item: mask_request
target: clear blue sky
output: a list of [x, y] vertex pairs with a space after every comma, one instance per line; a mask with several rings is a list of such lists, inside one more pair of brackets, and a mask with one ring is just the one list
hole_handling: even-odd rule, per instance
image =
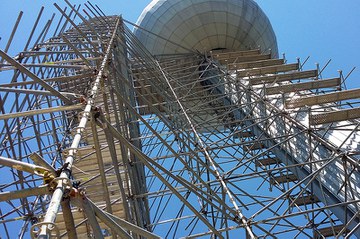
[[[310, 55], [311, 57], [307, 65], [308, 68], [313, 67], [317, 62], [323, 65], [331, 58], [332, 62], [330, 66], [325, 73], [325, 77], [337, 76], [337, 70], [342, 69], [345, 75], [354, 65], [358, 68], [351, 77], [349, 82], [352, 88], [356, 87], [360, 87], [360, 62], [359, 58], [360, 54], [360, 5], [358, 1], [320, 0], [257, 0], [258, 3], [269, 17], [277, 36], [280, 53], [286, 53], [287, 59], [291, 62], [296, 61], [297, 56], [303, 59]], [[0, 36], [2, 39], [0, 42], [0, 48], [4, 49], [9, 35], [16, 18], [19, 11], [23, 10], [24, 14], [20, 32], [29, 32], [41, 6], [44, 5], [47, 10], [46, 17], [50, 18], [50, 13], [57, 11], [52, 5], [56, 0], [0, 0]], [[151, 0], [96, 0], [91, 2], [98, 4], [106, 14], [121, 14], [128, 20], [135, 22], [142, 10]], [[14, 53], [22, 47], [21, 40], [25, 41], [28, 35], [17, 34], [13, 45], [10, 49], [10, 53]], [[79, 0], [73, 0], [74, 5], [85, 1]], [[65, 6], [65, 2], [57, 0], [58, 4]]]

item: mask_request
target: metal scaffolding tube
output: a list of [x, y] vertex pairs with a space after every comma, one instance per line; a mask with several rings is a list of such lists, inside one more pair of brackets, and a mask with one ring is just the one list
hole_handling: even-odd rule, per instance
[[[23, 13], [21, 10], [20, 12], [14, 26], [9, 38], [9, 39], [4, 50], [5, 53], [7, 53], [13, 40], [13, 38], [17, 30], [19, 24], [21, 20]], [[1, 59], [0, 64], [3, 63], [4, 59], [5, 58]]]
[[[68, 15], [55, 3], [54, 4], [54, 5], [58, 10], [77, 31], [87, 42], [94, 50], [93, 50], [85, 45], [86, 44], [81, 43], [81, 40], [80, 42], [84, 47], [84, 48], [88, 50], [93, 54], [96, 56], [102, 55], [98, 53], [98, 51], [97, 46], [93, 44], [93, 42], [89, 39], [88, 35], [83, 32], [79, 27], [78, 25], [74, 23]], [[103, 57], [106, 57], [106, 52], [105, 50], [105, 56]]]
[[19, 191], [3, 192], [0, 193], [0, 201], [8, 201], [12, 200], [26, 197], [33, 196], [41, 195], [50, 194], [49, 186], [47, 185], [43, 185], [41, 186], [32, 188], [24, 189]]
[[92, 229], [93, 235], [94, 233], [94, 238], [104, 239], [104, 238], [101, 227], [100, 227], [99, 223], [96, 218], [95, 211], [93, 210], [93, 206], [90, 202], [86, 197], [85, 195], [81, 195], [81, 191], [79, 195], [77, 197], [73, 198], [73, 201], [78, 201], [79, 204], [82, 209], [83, 209], [87, 219], [87, 221], [90, 225]]
[[[151, 166], [149, 162], [149, 158], [140, 151], [135, 147], [114, 128], [110, 125], [112, 124], [107, 123], [108, 126], [114, 136], [114, 137], [118, 138], [121, 142], [127, 146], [129, 150], [139, 157], [143, 162], [153, 173], [157, 175], [158, 178], [162, 179], [162, 181], [167, 187], [171, 189], [176, 196], [189, 208], [208, 226], [210, 230], [212, 230], [215, 234], [221, 238], [223, 238], [211, 224], [190, 204], [184, 199], [182, 195], [181, 195], [172, 187], [170, 183], [169, 183], [158, 173], [156, 169]], [[161, 166], [156, 166], [161, 169]]]
[[107, 212], [105, 211], [102, 212], [105, 214], [113, 220], [120, 226], [126, 228], [126, 229], [135, 233], [146, 238], [153, 239], [158, 239], [162, 238], [150, 232], [145, 230], [142, 228], [128, 222]]
[[76, 200], [79, 200], [82, 204], [84, 206], [86, 205], [88, 213], [92, 213], [94, 217], [93, 220], [96, 220], [92, 224], [96, 223], [99, 231], [97, 237], [95, 234], [95, 238], [103, 238], [103, 236], [101, 232], [101, 228], [98, 225], [95, 216], [97, 217], [107, 225], [113, 230], [122, 238], [132, 239], [133, 237], [131, 236], [121, 227], [111, 218], [109, 217], [100, 209], [92, 202], [84, 196], [82, 196], [82, 198]]
[[[150, 125], [134, 110], [129, 107], [129, 110], [139, 118], [146, 127], [148, 127], [151, 132], [168, 148], [170, 152], [172, 152], [174, 156], [180, 160], [184, 165], [192, 174], [198, 180], [206, 187], [207, 187], [207, 183], [202, 180], [200, 176], [199, 178], [198, 175], [189, 167], [186, 164], [179, 154], [178, 154], [171, 148], [169, 144], [160, 137], [161, 136], [157, 134], [156, 130], [152, 129]], [[121, 99], [122, 102], [128, 106], [128, 102], [126, 102], [124, 98], [115, 90], [114, 91], [117, 95], [118, 98]], [[222, 199], [218, 198], [214, 198], [211, 200], [216, 201], [214, 200], [219, 201]], [[208, 189], [210, 194], [213, 192], [209, 186]], [[202, 164], [205, 168], [207, 166], [203, 164]], [[191, 153], [192, 154], [194, 154], [193, 150]], [[190, 188], [193, 185], [189, 185]], [[231, 210], [229, 207], [228, 210]], [[212, 195], [215, 196], [215, 194]]]
[[48, 172], [48, 169], [44, 167], [35, 165], [28, 163], [24, 162], [20, 162], [20, 161], [4, 157], [0, 156], [0, 163], [1, 165], [13, 168], [17, 170], [26, 172], [40, 176], [44, 176], [45, 172]]
[[217, 178], [221, 183], [222, 186], [228, 195], [228, 196], [241, 220], [245, 226], [246, 229], [251, 239], [256, 238], [252, 230], [248, 225], [247, 219], [243, 216], [239, 209], [239, 208], [234, 199], [232, 194], [231, 193], [228, 189], [226, 184], [222, 179], [222, 177], [219, 172], [215, 164], [210, 155], [206, 149], [204, 143], [200, 137], [186, 112], [185, 108], [184, 107], [178, 98], [177, 95], [169, 82], [164, 72], [162, 72], [163, 76], [168, 84], [169, 87], [173, 94], [177, 100], [177, 102], [184, 114], [188, 122], [198, 141], [206, 156], [206, 157], [210, 162], [211, 163]]
[[64, 103], [68, 105], [72, 105], [73, 104], [71, 100], [70, 100], [45, 82], [33, 73], [27, 69], [21, 64], [16, 61], [5, 53], [4, 51], [0, 50], [0, 56], [8, 62], [15, 67], [20, 71], [25, 74], [30, 78], [40, 85], [45, 89], [53, 93], [53, 95], [54, 95], [60, 98]]
[[[9, 234], [10, 225], [20, 226], [17, 220], [25, 220], [18, 237], [23, 237], [30, 226], [32, 237], [47, 238], [55, 236], [74, 238], [92, 234], [97, 238], [113, 237], [140, 238], [181, 237], [189, 238], [204, 237], [230, 238], [245, 232], [246, 238], [311, 238], [319, 236], [359, 236], [359, 227], [358, 156], [356, 149], [359, 135], [358, 108], [343, 111], [347, 103], [332, 104], [331, 99], [343, 100], [356, 98], [359, 90], [349, 90], [352, 95], [333, 89], [344, 77], [322, 80], [322, 73], [326, 67], [303, 71], [301, 62], [286, 65], [286, 59], [272, 59], [268, 51], [257, 49], [233, 52], [223, 49], [202, 55], [194, 52], [152, 56], [119, 17], [107, 16], [97, 6], [87, 2], [84, 12], [66, 0], [68, 7], [62, 9], [54, 4], [61, 14], [58, 23], [53, 15], [45, 24], [31, 49], [27, 49], [42, 15], [43, 7], [38, 15], [23, 51], [13, 58], [2, 52], [1, 71], [9, 81], [0, 85], [0, 127], [1, 170], [10, 175], [9, 180], [0, 186], [1, 220], [1, 232]], [[304, 99], [303, 108], [285, 107], [295, 99]], [[57, 28], [50, 40], [44, 40], [55, 23]], [[358, 101], [353, 100], [350, 105], [355, 108], [360, 105]], [[336, 115], [339, 122], [329, 116]]]
[[77, 234], [74, 222], [74, 218], [71, 210], [70, 199], [68, 198], [66, 198], [62, 200], [61, 205], [64, 221], [65, 221], [66, 231], [70, 239], [78, 239]]
[[85, 106], [82, 104], [73, 104], [75, 105], [63, 106], [59, 106], [46, 109], [37, 109], [33, 110], [25, 111], [14, 113], [4, 114], [0, 115], [0, 120], [5, 120], [13, 118], [24, 117], [36, 115], [44, 114], [62, 111], [79, 110], [83, 108]]
[[[106, 52], [103, 59], [96, 78], [93, 84], [93, 86], [90, 92], [90, 97], [87, 101], [87, 103], [83, 112], [83, 115], [81, 119], [69, 151], [68, 152], [68, 156], [65, 161], [67, 165], [68, 170], [64, 171], [60, 174], [60, 178], [68, 178], [71, 171], [71, 167], [74, 161], [75, 157], [74, 155], [79, 145], [80, 141], [82, 137], [83, 131], [87, 123], [91, 113], [94, 102], [94, 99], [97, 94], [99, 90], [100, 84], [106, 65], [111, 53], [113, 43], [117, 33], [118, 27], [119, 29], [120, 18], [118, 18], [113, 32], [108, 44]], [[62, 198], [65, 187], [60, 180], [59, 183], [52, 196], [51, 202], [48, 209], [43, 222], [46, 223], [54, 223], [57, 213], [59, 209], [60, 202]], [[41, 227], [41, 230], [39, 234], [39, 238], [48, 238], [49, 236], [46, 224]]]

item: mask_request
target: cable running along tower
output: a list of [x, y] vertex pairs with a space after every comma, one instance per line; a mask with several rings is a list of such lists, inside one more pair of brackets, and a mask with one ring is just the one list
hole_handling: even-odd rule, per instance
[[[43, 9], [41, 9], [23, 49], [13, 57], [8, 52], [22, 15], [20, 14], [5, 49], [0, 50], [0, 161], [2, 177], [0, 184], [0, 234], [2, 238], [271, 238], [359, 238], [359, 167], [358, 148], [360, 136], [358, 132], [360, 111], [355, 100], [360, 94], [359, 89], [345, 90], [343, 74], [327, 79], [321, 79], [322, 68], [303, 70], [303, 61], [289, 62], [278, 56], [276, 39], [269, 20], [253, 0], [153, 1], [144, 11], [135, 25], [117, 16], [106, 16], [99, 7], [88, 2], [81, 7], [64, 0], [64, 7], [54, 4], [60, 16], [52, 18], [41, 27]], [[134, 26], [134, 34], [128, 27]]]

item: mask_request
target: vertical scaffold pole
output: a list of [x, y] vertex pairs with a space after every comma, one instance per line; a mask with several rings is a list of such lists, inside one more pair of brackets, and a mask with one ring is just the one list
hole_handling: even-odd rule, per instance
[[[100, 82], [103, 74], [106, 67], [107, 62], [111, 53], [113, 43], [116, 36], [117, 32], [120, 22], [120, 18], [118, 18], [113, 32], [99, 70], [92, 88], [88, 99], [75, 135], [68, 153], [65, 163], [68, 165], [66, 170], [63, 171], [60, 175], [60, 179], [64, 178], [68, 179], [70, 175], [71, 171], [71, 167], [73, 163], [75, 158], [75, 154], [78, 148], [83, 135], [83, 132], [86, 126], [89, 117], [91, 117], [91, 112], [95, 97], [97, 95], [100, 88]], [[58, 180], [58, 184], [54, 192], [46, 214], [43, 222], [41, 228], [38, 238], [41, 239], [49, 238], [49, 225], [55, 222], [55, 221], [64, 192], [67, 185], [63, 185], [62, 180]]]

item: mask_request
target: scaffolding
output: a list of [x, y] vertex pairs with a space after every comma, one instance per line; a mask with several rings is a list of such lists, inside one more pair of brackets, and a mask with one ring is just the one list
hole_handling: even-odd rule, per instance
[[0, 144], [0, 169], [3, 175], [0, 185], [0, 237], [12, 238], [15, 231], [19, 238], [172, 238], [290, 238], [359, 237], [359, 168], [358, 164], [359, 126], [358, 90], [343, 90], [344, 76], [321, 80], [321, 69], [302, 70], [302, 62], [287, 63], [285, 59], [273, 59], [267, 50], [255, 49], [244, 51], [219, 50], [203, 54], [193, 52], [155, 57], [148, 53], [119, 16], [106, 16], [99, 7], [88, 2], [83, 10], [65, 1], [68, 7], [62, 8], [54, 3], [61, 16], [56, 24], [54, 17], [48, 21], [35, 41], [33, 36], [43, 10], [39, 14], [24, 50], [14, 57], [9, 56], [6, 49], [0, 51], [0, 77], [9, 81], [0, 85]]

